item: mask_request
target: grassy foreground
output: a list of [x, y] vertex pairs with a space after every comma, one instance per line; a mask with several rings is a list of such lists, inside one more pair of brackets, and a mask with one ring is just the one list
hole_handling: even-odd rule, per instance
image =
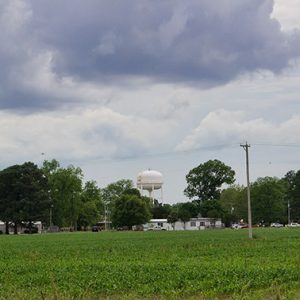
[[67, 299], [71, 298], [96, 299], [104, 298], [113, 299], [135, 298], [162, 299], [169, 298], [182, 299], [300, 299], [300, 229], [258, 229], [254, 230], [255, 240], [248, 240], [246, 230], [224, 230], [187, 232], [130, 232], [68, 233], [33, 235], [0, 236], [0, 299]]

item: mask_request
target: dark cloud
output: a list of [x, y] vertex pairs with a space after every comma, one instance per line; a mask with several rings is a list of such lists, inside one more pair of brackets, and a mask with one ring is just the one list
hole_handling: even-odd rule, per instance
[[[0, 36], [0, 62], [4, 66], [0, 72], [0, 103], [2, 107], [19, 105], [19, 98], [9, 99], [5, 89], [21, 89], [18, 81], [14, 87], [10, 74], [24, 64], [35, 59], [36, 55], [50, 51], [52, 54], [50, 71], [56, 76], [56, 80], [68, 76], [80, 80], [100, 82], [107, 79], [109, 83], [117, 84], [121, 77], [142, 76], [156, 81], [173, 82], [196, 83], [202, 86], [211, 86], [225, 83], [244, 73], [259, 70], [267, 70], [277, 73], [287, 67], [291, 59], [298, 57], [300, 53], [300, 33], [296, 31], [287, 33], [281, 31], [278, 21], [270, 17], [273, 5], [272, 0], [245, 0], [241, 1], [229, 0], [218, 1], [202, 0], [177, 1], [173, 0], [112, 0], [63, 0], [35, 0], [27, 1], [27, 6], [18, 0], [0, 1], [0, 8], [14, 17], [17, 11], [20, 16], [13, 19], [14, 23], [6, 25]], [[28, 104], [36, 105], [45, 103], [34, 92]], [[20, 20], [23, 12], [27, 12], [26, 18]], [[36, 71], [28, 68], [28, 73], [25, 77]], [[3, 25], [5, 19], [0, 13]], [[56, 99], [55, 106], [60, 103]], [[45, 100], [50, 96], [45, 94]]]
[[41, 33], [41, 40], [59, 51], [55, 68], [62, 73], [74, 73], [79, 76], [90, 77], [105, 75], [141, 75], [164, 80], [171, 80], [221, 82], [229, 80], [240, 73], [262, 69], [278, 72], [285, 67], [290, 59], [300, 54], [300, 33], [287, 34], [280, 31], [280, 24], [275, 20], [270, 18], [273, 2], [269, 0], [247, 0], [240, 3], [236, 1], [206, 1], [190, 0], [185, 2], [172, 0], [160, 1], [127, 0], [113, 1], [83, 1], [75, 0], [62, 2], [57, 0], [49, 1], [33, 1], [34, 25]]

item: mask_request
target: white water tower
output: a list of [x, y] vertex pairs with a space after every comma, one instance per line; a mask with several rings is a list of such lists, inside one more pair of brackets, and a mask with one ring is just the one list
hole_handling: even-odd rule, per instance
[[163, 176], [160, 172], [153, 170], [149, 169], [139, 173], [137, 177], [137, 188], [140, 189], [142, 196], [143, 194], [144, 189], [145, 190], [149, 192], [149, 196], [154, 202], [154, 191], [156, 190], [160, 190], [161, 192], [161, 202], [163, 202], [163, 188], [162, 190], [163, 182]]

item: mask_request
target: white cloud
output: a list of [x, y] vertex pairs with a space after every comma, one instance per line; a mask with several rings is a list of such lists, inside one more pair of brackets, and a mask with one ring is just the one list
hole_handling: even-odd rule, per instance
[[46, 113], [40, 113], [26, 116], [22, 115], [15, 115], [2, 112], [0, 116], [0, 154], [3, 160], [7, 162], [13, 162], [16, 158], [26, 160], [31, 159], [35, 160], [39, 153], [44, 152], [50, 157], [54, 157], [64, 160], [84, 160], [97, 157], [104, 158], [124, 157], [141, 154], [148, 151], [153, 150], [160, 145], [172, 130], [172, 125], [168, 126], [159, 122], [154, 123], [149, 120], [131, 116], [125, 116], [103, 107], [94, 110], [88, 109], [81, 111]]
[[296, 28], [300, 29], [300, 0], [275, 0], [274, 3], [274, 7], [272, 15], [274, 18], [278, 19], [281, 24], [282, 29], [285, 30], [292, 30]]
[[300, 137], [298, 134], [298, 129], [300, 125], [300, 115], [294, 115], [289, 119], [280, 123], [276, 123], [264, 120], [263, 118], [253, 119], [249, 119], [245, 113], [240, 111], [235, 111], [217, 110], [219, 111], [210, 112], [190, 134], [180, 143], [176, 146], [176, 150], [183, 151], [191, 150], [199, 148], [225, 148], [229, 146], [237, 145], [241, 142], [247, 141], [251, 143], [288, 144], [293, 144], [300, 143]]

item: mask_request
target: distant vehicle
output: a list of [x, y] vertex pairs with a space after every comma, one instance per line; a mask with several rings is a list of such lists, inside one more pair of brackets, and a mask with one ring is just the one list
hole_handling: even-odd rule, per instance
[[160, 227], [162, 226], [157, 225], [149, 228], [148, 227], [148, 231], [158, 231], [165, 230], [167, 229]]
[[[34, 226], [31, 228], [31, 233], [33, 234], [34, 233], [38, 233], [38, 228]], [[25, 234], [29, 234], [30, 232], [29, 228], [25, 228], [27, 229], [24, 229], [23, 233]]]
[[101, 229], [98, 225], [94, 225], [93, 227], [92, 225], [92, 232], [96, 232], [101, 231]]
[[234, 229], [239, 229], [248, 228], [248, 224], [240, 223], [235, 223], [237, 224], [232, 224], [231, 228]]
[[290, 227], [300, 227], [300, 224], [298, 223], [293, 222], [287, 225], [285, 226]]
[[279, 228], [284, 227], [284, 225], [280, 223], [276, 223], [278, 222], [274, 223], [271, 223], [270, 227]]

